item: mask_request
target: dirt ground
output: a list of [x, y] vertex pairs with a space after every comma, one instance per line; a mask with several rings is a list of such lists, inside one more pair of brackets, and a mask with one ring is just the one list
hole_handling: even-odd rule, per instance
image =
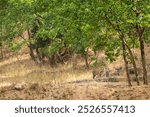
[[101, 82], [89, 81], [91, 82], [77, 83], [73, 82], [61, 84], [56, 84], [58, 85], [48, 83], [42, 84], [36, 83], [30, 84], [32, 83], [17, 84], [13, 84], [9, 86], [3, 87], [0, 88], [0, 99], [2, 100], [6, 99], [11, 100], [35, 100], [33, 99], [44, 100], [149, 100], [150, 98], [150, 85], [146, 86], [135, 86], [129, 87], [125, 84], [127, 83], [111, 83]]

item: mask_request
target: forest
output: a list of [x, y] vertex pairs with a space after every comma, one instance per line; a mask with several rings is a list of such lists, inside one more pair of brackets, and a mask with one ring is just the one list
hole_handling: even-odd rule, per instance
[[150, 78], [150, 0], [0, 0], [0, 21], [1, 25], [0, 36], [0, 99], [150, 99], [150, 88], [149, 84]]

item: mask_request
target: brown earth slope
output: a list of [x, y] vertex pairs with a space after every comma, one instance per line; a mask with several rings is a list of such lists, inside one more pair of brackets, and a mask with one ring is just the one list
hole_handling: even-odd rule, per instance
[[[72, 65], [68, 64], [62, 66], [61, 64], [58, 68], [53, 69], [46, 65], [47, 66], [37, 66], [34, 62], [29, 59], [29, 55], [25, 54], [23, 55], [16, 57], [18, 58], [12, 57], [10, 58], [0, 62], [0, 99], [115, 99], [119, 100], [124, 99], [132, 99], [130, 100], [137, 99], [150, 99], [150, 85], [145, 86], [141, 84], [140, 86], [136, 86], [135, 82], [134, 82], [132, 87], [128, 87], [127, 84], [126, 79], [124, 74], [121, 75], [121, 77], [125, 79], [123, 81], [115, 82], [99, 82], [92, 80], [92, 73], [91, 69], [87, 70], [83, 67], [83, 62], [80, 63], [78, 69], [74, 69], [73, 70]], [[149, 78], [150, 80], [150, 46], [147, 46], [145, 50], [146, 54], [147, 66]], [[121, 58], [118, 59], [118, 60], [111, 64], [109, 64], [109, 68], [113, 69], [118, 66], [123, 66], [123, 62]], [[138, 67], [142, 68], [141, 67], [140, 60], [140, 53], [138, 49], [135, 49], [134, 52], [135, 56], [137, 56], [137, 61]]]

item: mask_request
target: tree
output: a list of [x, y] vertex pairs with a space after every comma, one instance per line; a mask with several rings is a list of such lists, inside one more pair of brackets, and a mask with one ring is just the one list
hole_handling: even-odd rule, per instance
[[105, 21], [107, 25], [112, 27], [118, 34], [121, 41], [122, 41], [123, 53], [123, 57], [125, 62], [125, 66], [127, 75], [128, 81], [129, 86], [131, 86], [131, 82], [130, 77], [128, 71], [128, 62], [126, 54], [126, 50], [128, 50], [129, 54], [130, 54], [131, 60], [135, 69], [136, 80], [138, 85], [139, 85], [139, 83], [136, 65], [134, 58], [134, 57], [131, 50], [129, 44], [128, 46], [126, 36], [128, 33], [127, 27], [128, 28], [131, 26], [127, 24], [129, 23], [126, 23], [127, 17], [126, 12], [127, 14], [127, 5], [123, 4], [121, 3], [123, 2], [113, 0], [109, 0], [106, 2], [102, 2], [101, 10], [102, 10], [101, 14], [100, 15], [102, 16], [100, 16], [103, 20], [104, 21]]
[[150, 25], [150, 19], [149, 21], [150, 17], [149, 18], [150, 10], [150, 2], [149, 0], [145, 1], [139, 0], [128, 0], [125, 2], [129, 7], [130, 13], [129, 17], [128, 22], [132, 24], [134, 29], [136, 30], [136, 34], [137, 34], [136, 36], [138, 37], [140, 45], [141, 57], [141, 61], [143, 69], [143, 82], [144, 84], [148, 84], [147, 74], [146, 65], [145, 54], [145, 50], [144, 52], [145, 45], [144, 45], [146, 36], [148, 33], [148, 32], [144, 30], [149, 30], [150, 26], [149, 23]]

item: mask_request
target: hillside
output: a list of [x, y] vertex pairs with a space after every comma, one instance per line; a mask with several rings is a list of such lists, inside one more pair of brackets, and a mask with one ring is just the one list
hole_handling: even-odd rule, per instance
[[[30, 58], [28, 54], [24, 53], [23, 55], [18, 55], [18, 57], [14, 56], [15, 57], [10, 57], [0, 62], [0, 99], [150, 99], [150, 86], [143, 86], [142, 81], [140, 86], [136, 86], [135, 82], [133, 83], [134, 87], [128, 87], [126, 79], [125, 71], [122, 72], [118, 78], [119, 82], [103, 82], [92, 79], [92, 69], [87, 69], [85, 68], [82, 60], [79, 61], [78, 68], [74, 69], [71, 63], [66, 64], [62, 65], [61, 64], [56, 68], [52, 68], [47, 65], [42, 66], [38, 65], [32, 60]], [[150, 79], [150, 48], [147, 44], [145, 51], [146, 53], [147, 67], [149, 79]], [[120, 56], [115, 62], [109, 64], [109, 68], [113, 71], [116, 67], [123, 66], [124, 64]], [[138, 57], [137, 59], [138, 67], [141, 67], [140, 62], [139, 53], [138, 49], [134, 49], [134, 54]]]
[[38, 0], [3, 0], [0, 5], [0, 20], [1, 24], [0, 37], [0, 99], [121, 99], [150, 99], [150, 41], [150, 9], [149, 0], [101, 0]]

